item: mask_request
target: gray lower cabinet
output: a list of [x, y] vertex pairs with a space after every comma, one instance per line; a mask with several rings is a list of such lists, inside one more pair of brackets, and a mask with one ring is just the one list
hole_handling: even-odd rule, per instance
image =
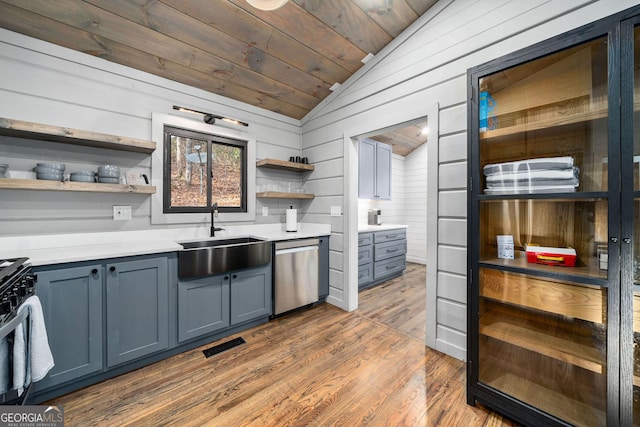
[[266, 267], [236, 272], [231, 274], [230, 295], [231, 317], [231, 324], [234, 325], [263, 316], [269, 316], [271, 313], [271, 267]]
[[182, 342], [226, 328], [230, 323], [230, 309], [229, 305], [230, 295], [229, 284], [230, 286], [229, 276], [225, 274], [205, 277], [186, 281], [179, 282], [178, 287], [178, 340]]
[[360, 290], [380, 283], [401, 274], [406, 268], [406, 256], [407, 246], [405, 229], [393, 229], [373, 232], [365, 232], [359, 233], [358, 262], [358, 286]]
[[223, 274], [182, 281], [178, 282], [178, 339], [181, 343], [219, 330], [263, 317], [268, 317], [271, 313], [271, 263], [262, 267], [231, 272]]
[[[47, 333], [55, 365], [46, 378], [34, 385], [35, 390], [42, 390], [78, 379], [122, 363], [166, 349], [169, 345], [168, 332], [168, 298], [169, 290], [168, 263], [166, 255], [106, 263], [89, 264], [85, 263], [35, 267], [34, 272], [37, 276], [36, 293], [41, 300]], [[103, 356], [106, 352], [106, 364]]]
[[110, 367], [169, 348], [169, 305], [168, 301], [169, 287], [167, 257], [127, 261], [106, 264], [107, 364]]
[[43, 270], [34, 269], [37, 275], [36, 292], [41, 301], [50, 346], [54, 357], [55, 365], [46, 377], [34, 385], [34, 389], [44, 389], [82, 377], [103, 370], [103, 306], [102, 277], [103, 271], [101, 263], [79, 267]]

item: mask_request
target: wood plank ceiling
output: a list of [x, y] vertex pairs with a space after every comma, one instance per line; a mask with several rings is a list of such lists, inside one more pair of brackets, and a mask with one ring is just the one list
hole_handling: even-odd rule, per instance
[[276, 11], [260, 11], [241, 0], [0, 0], [0, 27], [63, 46], [285, 115], [299, 120], [331, 93], [330, 88], [335, 82], [342, 83], [364, 64], [360, 61], [369, 53], [376, 54], [433, 5], [438, 0], [292, 0]]

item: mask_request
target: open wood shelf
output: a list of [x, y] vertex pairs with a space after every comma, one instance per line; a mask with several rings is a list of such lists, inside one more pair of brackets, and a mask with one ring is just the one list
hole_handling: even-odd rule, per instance
[[606, 415], [604, 411], [574, 399], [566, 395], [527, 380], [511, 373], [504, 373], [487, 384], [504, 392], [537, 408], [555, 415], [572, 424], [577, 425], [606, 425]]
[[157, 187], [147, 185], [141, 186], [135, 185], [113, 184], [91, 183], [80, 182], [39, 180], [2, 178], [0, 181], [0, 189], [29, 190], [61, 191], [82, 192], [126, 193], [137, 194], [155, 194]]
[[256, 162], [256, 166], [258, 167], [299, 172], [303, 172], [312, 171], [315, 169], [314, 165], [292, 162], [274, 159], [266, 158]]
[[304, 193], [300, 193], [278, 192], [260, 192], [256, 193], [256, 197], [261, 198], [269, 198], [290, 199], [312, 199], [315, 197], [314, 194]]
[[601, 374], [605, 372], [605, 362], [604, 357], [596, 348], [576, 342], [576, 337], [557, 328], [534, 325], [525, 318], [520, 318], [503, 314], [486, 313], [480, 318], [480, 333], [485, 335], [544, 355]]
[[74, 129], [3, 118], [0, 118], [0, 135], [56, 142], [60, 143], [94, 147], [150, 154], [156, 149], [156, 144], [152, 141]]

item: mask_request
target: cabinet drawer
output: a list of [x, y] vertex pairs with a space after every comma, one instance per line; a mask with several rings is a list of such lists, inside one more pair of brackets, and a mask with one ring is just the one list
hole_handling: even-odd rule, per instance
[[406, 254], [406, 243], [405, 239], [400, 241], [394, 241], [375, 245], [374, 258], [376, 262], [386, 259]]
[[374, 279], [376, 280], [383, 277], [397, 273], [403, 271], [406, 267], [406, 258], [404, 255], [396, 257], [380, 262], [376, 262], [374, 265]]
[[406, 229], [394, 229], [396, 230], [379, 231], [374, 233], [374, 243], [381, 243], [385, 242], [398, 240], [402, 239], [406, 239]]
[[358, 266], [370, 263], [373, 261], [373, 245], [367, 245], [369, 246], [359, 247], [358, 250]]
[[373, 233], [359, 233], [358, 240], [358, 246], [364, 246], [373, 244]]
[[358, 271], [358, 285], [360, 286], [365, 285], [372, 281], [373, 279], [373, 264], [370, 263], [365, 265], [359, 266]]

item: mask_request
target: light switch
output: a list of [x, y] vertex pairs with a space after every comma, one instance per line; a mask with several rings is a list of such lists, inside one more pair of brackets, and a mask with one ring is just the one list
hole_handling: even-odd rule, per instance
[[268, 206], [263, 206], [262, 209], [262, 216], [268, 216]]

